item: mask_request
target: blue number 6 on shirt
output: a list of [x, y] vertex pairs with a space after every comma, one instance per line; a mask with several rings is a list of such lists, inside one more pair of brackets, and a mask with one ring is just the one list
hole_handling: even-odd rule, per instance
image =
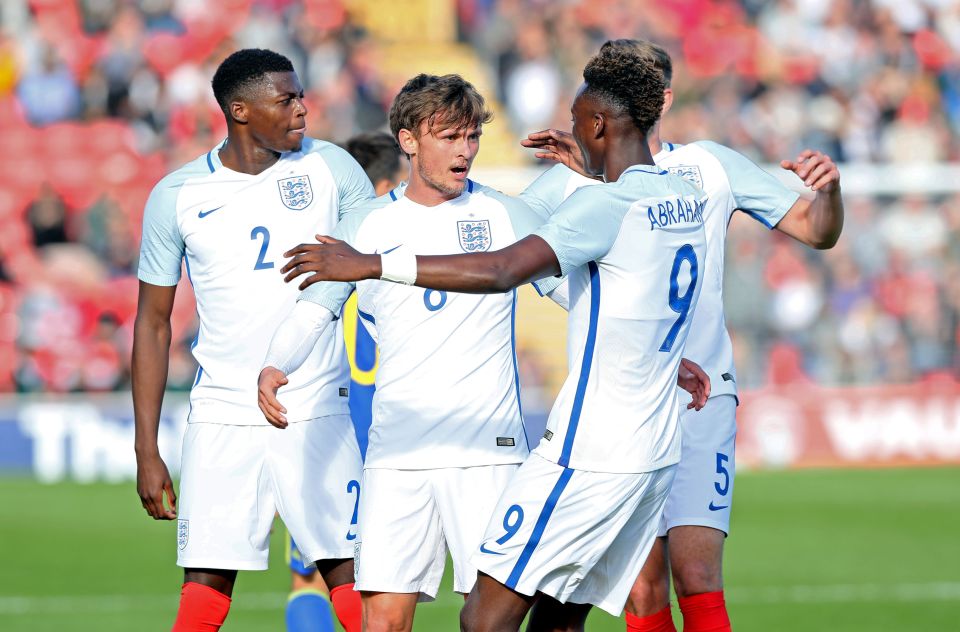
[[[687, 318], [693, 298], [698, 278], [698, 264], [696, 254], [693, 247], [689, 244], [685, 244], [677, 250], [669, 278], [670, 284], [668, 303], [672, 311], [680, 315], [673, 324], [659, 349], [662, 352], [670, 352], [681, 327]], [[690, 280], [687, 290], [683, 296], [679, 296], [679, 274], [683, 260], [690, 264]]]

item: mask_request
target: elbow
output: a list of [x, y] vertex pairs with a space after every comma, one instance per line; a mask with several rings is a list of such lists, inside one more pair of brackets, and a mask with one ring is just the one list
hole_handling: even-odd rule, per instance
[[839, 233], [833, 235], [829, 235], [811, 241], [810, 246], [818, 250], [828, 250], [833, 248], [838, 243], [840, 235]]

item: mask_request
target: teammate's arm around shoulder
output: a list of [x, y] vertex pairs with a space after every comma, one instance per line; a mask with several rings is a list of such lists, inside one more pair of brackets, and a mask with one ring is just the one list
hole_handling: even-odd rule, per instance
[[[134, 331], [132, 366], [132, 384], [135, 424], [135, 451], [137, 463], [137, 489], [143, 506], [149, 515], [158, 520], [171, 520], [176, 518], [176, 494], [166, 465], [160, 456], [157, 438], [162, 401], [167, 377], [171, 328], [170, 319], [177, 285], [159, 286], [141, 281]], [[164, 505], [164, 493], [167, 497], [169, 508]]]
[[840, 175], [837, 166], [829, 156], [820, 152], [807, 149], [800, 154], [795, 161], [782, 160], [780, 166], [784, 169], [794, 172], [815, 194], [813, 201], [800, 197], [775, 228], [815, 249], [830, 249], [837, 243], [842, 232], [844, 212], [840, 186]]

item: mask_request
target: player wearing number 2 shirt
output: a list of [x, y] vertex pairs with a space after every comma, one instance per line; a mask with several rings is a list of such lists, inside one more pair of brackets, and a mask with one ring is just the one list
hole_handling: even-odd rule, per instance
[[[361, 461], [348, 410], [349, 371], [340, 327], [330, 328], [282, 390], [291, 424], [282, 431], [268, 425], [257, 408], [256, 378], [272, 332], [296, 303], [297, 291], [283, 282], [277, 261], [284, 251], [319, 232], [332, 230], [339, 220], [373, 197], [373, 189], [363, 170], [345, 151], [329, 143], [304, 137], [303, 91], [288, 59], [270, 51], [244, 50], [225, 59], [214, 78], [214, 91], [228, 119], [228, 140], [162, 179], [154, 188], [145, 208], [139, 271], [142, 321], [153, 296], [171, 300], [184, 262], [195, 295], [200, 328], [191, 350], [199, 366], [190, 397], [191, 405], [183, 447], [179, 504], [176, 508], [178, 564], [185, 568], [185, 581], [176, 630], [193, 630], [195, 619], [223, 619], [237, 570], [266, 570], [270, 528], [277, 511], [309, 563], [318, 562], [342, 621], [345, 603], [354, 602], [355, 619], [346, 629], [359, 629], [359, 601], [351, 589], [352, 561]], [[144, 382], [148, 363], [161, 361], [135, 352], [134, 392], [139, 434], [148, 422]], [[138, 329], [135, 347], [154, 339]]]

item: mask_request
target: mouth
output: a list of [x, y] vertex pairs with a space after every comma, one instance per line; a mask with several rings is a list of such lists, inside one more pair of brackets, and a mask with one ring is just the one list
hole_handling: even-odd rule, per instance
[[467, 176], [468, 172], [468, 168], [465, 166], [457, 166], [450, 169], [454, 177], [454, 178], [458, 180], [464, 180]]
[[289, 130], [288, 134], [289, 133], [296, 135], [302, 138], [305, 134], [305, 126], [303, 127], [297, 128]]

